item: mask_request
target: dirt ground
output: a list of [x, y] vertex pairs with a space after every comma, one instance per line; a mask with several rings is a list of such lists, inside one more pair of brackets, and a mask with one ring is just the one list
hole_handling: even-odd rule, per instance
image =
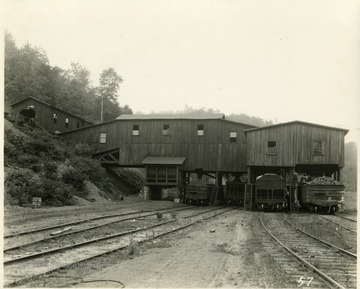
[[[81, 271], [70, 272], [66, 278], [81, 280], [72, 287], [99, 287], [156, 288], [203, 288], [207, 287], [246, 288], [298, 288], [297, 280], [288, 276], [272, 257], [263, 248], [263, 241], [256, 237], [255, 231], [259, 221], [258, 212], [252, 211], [235, 210], [207, 221], [204, 221], [195, 226], [149, 244], [138, 245], [132, 254], [122, 259], [116, 256], [105, 258], [101, 266], [84, 267]], [[5, 233], [27, 230], [34, 227], [42, 227], [89, 217], [119, 212], [127, 212], [162, 208], [170, 206], [183, 206], [183, 205], [165, 201], [143, 201], [135, 198], [116, 203], [107, 202], [88, 204], [82, 206], [55, 208], [33, 208], [5, 207]], [[43, 287], [56, 287], [56, 276], [51, 282], [44, 281]], [[350, 201], [354, 201], [353, 194]]]
[[117, 287], [121, 284], [126, 287], [135, 288], [203, 288], [208, 287], [245, 288], [296, 287], [296, 280], [290, 280], [266, 253], [262, 251], [261, 244], [254, 236], [252, 232], [252, 222], [257, 222], [257, 213], [240, 211], [234, 211], [202, 223], [176, 237], [172, 237], [160, 241], [158, 245], [152, 248], [140, 248], [140, 252], [134, 257], [107, 268], [91, 272], [83, 277], [83, 282], [74, 287]]

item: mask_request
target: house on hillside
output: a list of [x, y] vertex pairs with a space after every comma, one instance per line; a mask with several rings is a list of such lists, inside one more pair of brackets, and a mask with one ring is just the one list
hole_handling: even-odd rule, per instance
[[18, 122], [25, 122], [29, 123], [33, 125], [37, 125], [43, 128], [52, 133], [58, 133], [70, 131], [87, 126], [92, 124], [94, 124], [84, 119], [74, 115], [54, 106], [33, 97], [28, 97], [12, 104], [11, 103], [12, 111], [8, 116], [9, 118]]

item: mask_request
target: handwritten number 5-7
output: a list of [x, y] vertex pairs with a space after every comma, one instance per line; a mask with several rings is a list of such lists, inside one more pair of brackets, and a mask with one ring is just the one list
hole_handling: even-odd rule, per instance
[[298, 281], [298, 286], [303, 286], [305, 282], [307, 287], [308, 286], [309, 286], [314, 278], [315, 277], [311, 277], [303, 278], [305, 277], [300, 277]]

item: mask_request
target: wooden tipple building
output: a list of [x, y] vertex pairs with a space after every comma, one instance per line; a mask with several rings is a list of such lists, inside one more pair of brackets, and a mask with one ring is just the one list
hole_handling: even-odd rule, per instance
[[204, 177], [219, 189], [216, 194], [220, 199], [224, 189], [229, 193], [232, 189], [245, 191], [244, 203], [247, 196], [251, 196], [256, 177], [268, 173], [278, 174], [282, 171], [287, 184], [291, 186], [296, 171], [300, 173], [307, 173], [314, 177], [324, 174], [331, 176], [337, 180], [341, 180], [341, 172], [344, 165], [344, 138], [348, 130], [298, 121], [290, 122], [258, 128], [247, 124], [226, 120], [223, 115], [171, 115], [123, 115], [113, 121], [83, 128], [60, 134], [77, 142], [86, 143], [97, 149], [94, 157], [99, 158], [104, 166], [135, 167], [141, 167], [146, 169], [146, 184], [150, 191], [149, 198], [156, 199], [160, 198], [160, 190], [166, 188], [176, 188], [181, 197], [186, 197], [192, 184], [192, 176], [197, 175], [199, 181]]
[[157, 195], [160, 188], [171, 187], [176, 187], [180, 190], [190, 182], [190, 173], [196, 173], [200, 179], [204, 175], [215, 179], [215, 185], [221, 186], [223, 174], [243, 174], [247, 173], [246, 154], [246, 139], [244, 130], [254, 128], [254, 126], [226, 120], [223, 115], [171, 115], [123, 115], [113, 121], [80, 129], [75, 131], [61, 134], [66, 137], [82, 143], [87, 143], [95, 147], [98, 152], [95, 156], [101, 159], [104, 166], [146, 167], [147, 184], [152, 192]]

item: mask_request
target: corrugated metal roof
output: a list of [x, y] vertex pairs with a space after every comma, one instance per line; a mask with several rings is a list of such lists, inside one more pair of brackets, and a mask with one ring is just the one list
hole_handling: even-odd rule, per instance
[[261, 127], [244, 130], [245, 133], [249, 133], [249, 132], [261, 130], [268, 129], [275, 127], [284, 126], [294, 124], [300, 124], [310, 126], [322, 127], [323, 128], [331, 129], [344, 131], [345, 133], [346, 134], [349, 130], [341, 128], [327, 126], [313, 123], [305, 122], [295, 120], [297, 121], [294, 121], [283, 123], [272, 125]]
[[142, 162], [142, 164], [147, 165], [181, 165], [185, 162], [186, 158], [187, 157], [146, 157]]
[[151, 119], [225, 119], [225, 115], [223, 114], [123, 114], [116, 118], [122, 120], [132, 120]]

